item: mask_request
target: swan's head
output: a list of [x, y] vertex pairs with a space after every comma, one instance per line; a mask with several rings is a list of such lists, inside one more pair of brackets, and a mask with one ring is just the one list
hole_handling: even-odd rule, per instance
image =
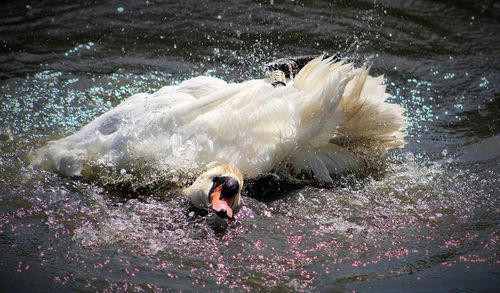
[[243, 177], [241, 173], [238, 169], [228, 166], [219, 166], [210, 169], [201, 174], [192, 185], [184, 189], [184, 194], [187, 195], [194, 206], [201, 209], [206, 208], [213, 210], [220, 218], [233, 218], [235, 213], [238, 211], [241, 206], [241, 192], [243, 185]]

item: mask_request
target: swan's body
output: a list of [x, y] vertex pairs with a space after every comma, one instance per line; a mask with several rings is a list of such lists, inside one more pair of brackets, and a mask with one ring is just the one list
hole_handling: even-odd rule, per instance
[[75, 134], [50, 143], [38, 151], [34, 162], [47, 169], [70, 176], [94, 176], [102, 166], [131, 173], [135, 170], [163, 174], [166, 181], [172, 170], [191, 179], [213, 166], [230, 165], [238, 168], [248, 179], [273, 170], [283, 170], [293, 175], [303, 173], [311, 175], [320, 181], [331, 182], [330, 174], [363, 168], [362, 157], [351, 150], [359, 146], [374, 152], [382, 152], [389, 148], [404, 147], [404, 125], [403, 109], [398, 105], [386, 103], [385, 87], [382, 76], [372, 77], [368, 75], [369, 68], [356, 68], [351, 64], [335, 63], [317, 58], [306, 65], [293, 80], [283, 87], [273, 87], [268, 80], [250, 80], [245, 82], [229, 84], [217, 78], [202, 76], [185, 81], [178, 85], [167, 86], [152, 94], [136, 94], [88, 124]]

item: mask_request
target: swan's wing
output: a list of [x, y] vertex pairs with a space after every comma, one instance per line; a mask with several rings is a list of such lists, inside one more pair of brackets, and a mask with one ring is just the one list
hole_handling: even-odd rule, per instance
[[227, 87], [227, 83], [223, 80], [214, 77], [206, 76], [200, 76], [182, 82], [180, 85], [179, 91], [190, 95], [196, 98], [204, 97], [214, 93]]
[[[305, 66], [295, 79], [294, 86], [309, 93], [320, 92], [325, 98], [308, 101], [303, 100], [305, 107], [310, 107], [303, 112], [321, 113], [320, 117], [314, 117], [308, 130], [312, 134], [308, 143], [318, 148], [325, 145], [338, 134], [352, 141], [368, 141], [382, 148], [404, 147], [404, 129], [406, 125], [403, 114], [405, 110], [398, 105], [385, 102], [389, 96], [386, 92], [386, 87], [383, 81], [383, 76], [373, 77], [369, 75], [370, 67], [354, 68], [353, 64], [345, 64], [341, 61], [331, 65], [330, 59], [321, 60], [321, 57], [312, 61]], [[329, 98], [336, 103], [323, 102]], [[336, 82], [342, 80], [347, 83]]]
[[[347, 148], [362, 150], [358, 145], [375, 153], [380, 153], [388, 148], [404, 146], [404, 133], [405, 121], [403, 115], [403, 109], [398, 105], [390, 104], [385, 102], [388, 96], [385, 92], [382, 76], [376, 78], [369, 76], [369, 67], [356, 68], [351, 64], [344, 64], [343, 61], [332, 64], [326, 59], [317, 58], [306, 65], [296, 78], [294, 82], [294, 86], [309, 93], [307, 100], [294, 101], [303, 125], [308, 126], [302, 131], [305, 135], [299, 135], [298, 147], [288, 160], [293, 167], [295, 173], [304, 172], [315, 176], [319, 181], [328, 182], [332, 180], [329, 174], [361, 169], [365, 167], [366, 161], [360, 157], [367, 154], [357, 154], [352, 152]], [[344, 143], [341, 145], [333, 144], [332, 142]]]
[[293, 86], [300, 89], [307, 94], [307, 99], [301, 98], [293, 102], [302, 120], [301, 125], [302, 126], [301, 145], [307, 144], [317, 148], [327, 145], [329, 141], [334, 135], [337, 128], [344, 120], [344, 116], [339, 107], [346, 86], [353, 77], [354, 73], [352, 65], [339, 62], [331, 64], [331, 57], [322, 61], [320, 57], [308, 63], [298, 75], [295, 80]]
[[166, 105], [172, 107], [204, 97], [210, 94], [214, 93], [227, 87], [227, 83], [220, 79], [207, 76], [200, 76], [186, 80], [177, 85], [164, 86], [153, 94], [139, 93], [130, 97], [119, 105], [118, 107], [131, 106], [141, 106], [146, 103], [150, 103], [150, 106], [155, 107], [154, 103], [158, 103], [157, 107], [163, 107]]
[[241, 83], [239, 91], [230, 98], [219, 103], [208, 111], [197, 112], [196, 117], [183, 124], [183, 129], [179, 134], [183, 137], [182, 141], [187, 141], [197, 145], [201, 151], [197, 152], [199, 162], [206, 164], [228, 164], [237, 166], [250, 178], [277, 168], [284, 160], [296, 168], [314, 174], [319, 180], [327, 181], [329, 174], [355, 168], [359, 165], [356, 157], [340, 147], [329, 146], [329, 141], [335, 134], [336, 128], [342, 123], [344, 115], [338, 110], [346, 85], [354, 75], [350, 64], [332, 64], [327, 60], [315, 60], [304, 68], [304, 75], [298, 75], [293, 86], [273, 88], [269, 83], [257, 80]]
[[172, 94], [179, 93], [184, 93], [196, 99], [203, 97], [218, 91], [226, 87], [227, 83], [223, 80], [214, 77], [206, 76], [199, 76], [184, 81], [177, 85], [171, 86], [167, 86], [163, 87], [153, 94], [164, 99], [171, 99]]
[[365, 68], [363, 73], [364, 77], [352, 80], [347, 86], [345, 92], [342, 102], [342, 108], [347, 117], [338, 130], [339, 133], [346, 137], [351, 141], [369, 141], [373, 146], [377, 146], [383, 148], [400, 148], [405, 146], [405, 132], [406, 122], [403, 114], [405, 110], [399, 105], [385, 102], [389, 95], [385, 92], [386, 87], [383, 81], [383, 76], [373, 77], [368, 75], [369, 68]]
[[248, 177], [254, 177], [264, 172], [269, 171], [281, 161], [295, 145], [298, 125], [300, 123], [290, 99], [298, 98], [302, 93], [293, 87], [274, 88], [268, 83], [261, 80], [255, 80], [239, 84], [240, 90], [230, 98], [218, 104], [209, 111], [201, 112], [183, 128], [182, 135], [192, 142], [196, 141], [202, 151], [198, 152], [198, 161], [208, 165], [225, 164], [237, 166]]
[[[94, 120], [74, 134], [59, 140], [50, 142], [44, 147], [38, 150], [33, 159], [34, 164], [69, 176], [80, 175], [85, 163], [92, 164], [100, 164], [126, 167], [131, 159], [137, 160], [146, 159], [153, 160], [158, 157], [158, 150], [174, 149], [177, 143], [182, 144], [176, 137], [179, 117], [186, 117], [191, 113], [230, 97], [237, 89], [226, 91], [227, 83], [218, 79], [207, 77], [200, 77], [184, 82], [179, 85], [165, 87], [154, 94], [143, 93], [134, 95], [114, 108]], [[211, 95], [207, 95], [204, 86], [216, 91]]]

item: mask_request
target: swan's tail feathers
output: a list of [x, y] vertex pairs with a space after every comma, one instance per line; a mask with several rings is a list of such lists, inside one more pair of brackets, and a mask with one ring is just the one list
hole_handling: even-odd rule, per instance
[[344, 121], [337, 130], [339, 136], [351, 142], [370, 141], [370, 143], [383, 148], [402, 148], [405, 144], [405, 135], [404, 131], [406, 124], [403, 114], [404, 110], [401, 106], [385, 102], [389, 95], [385, 92], [386, 87], [383, 81], [383, 76], [373, 77], [368, 74], [370, 67], [365, 67], [362, 73], [353, 78], [346, 87], [341, 103], [345, 117]]
[[364, 160], [343, 147], [331, 143], [321, 148], [313, 148], [305, 149], [299, 152], [295, 153], [289, 161], [293, 167], [292, 173], [296, 176], [302, 174], [304, 174], [310, 177], [314, 177], [317, 181], [328, 184], [334, 182], [329, 174], [340, 174], [348, 172], [356, 172], [364, 169], [365, 165]]

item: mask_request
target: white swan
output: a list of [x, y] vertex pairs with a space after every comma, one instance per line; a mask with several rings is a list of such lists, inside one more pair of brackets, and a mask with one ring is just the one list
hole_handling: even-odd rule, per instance
[[369, 75], [369, 67], [357, 68], [351, 64], [318, 57], [307, 64], [286, 86], [273, 87], [267, 79], [231, 83], [212, 77], [202, 76], [187, 80], [177, 85], [163, 87], [154, 94], [136, 94], [96, 119], [74, 134], [50, 143], [38, 151], [34, 158], [34, 164], [68, 176], [98, 177], [103, 169], [118, 170], [117, 176], [145, 177], [146, 184], [152, 177], [184, 185], [210, 167], [228, 165], [238, 168], [247, 179], [272, 170], [278, 170], [293, 175], [309, 175], [323, 182], [333, 182], [330, 174], [365, 168], [364, 156], [374, 153], [379, 154], [390, 148], [403, 147], [405, 121], [402, 108], [398, 105], [388, 103], [382, 76], [374, 77]]

